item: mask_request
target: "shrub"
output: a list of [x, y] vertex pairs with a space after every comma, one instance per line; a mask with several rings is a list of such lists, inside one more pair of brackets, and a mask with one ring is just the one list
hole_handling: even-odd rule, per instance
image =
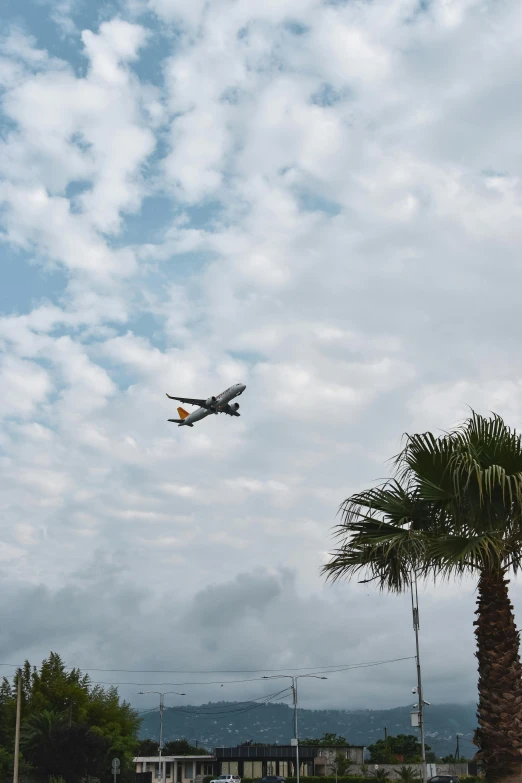
[[421, 779], [417, 770], [410, 766], [403, 765], [398, 769], [393, 770], [398, 776], [399, 780], [403, 783], [415, 783]]

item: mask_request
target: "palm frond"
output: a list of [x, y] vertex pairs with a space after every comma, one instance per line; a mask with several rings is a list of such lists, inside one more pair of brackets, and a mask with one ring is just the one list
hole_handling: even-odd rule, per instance
[[444, 578], [478, 569], [509, 568], [515, 571], [522, 570], [522, 436], [506, 427], [501, 417], [494, 415], [488, 419], [472, 412], [470, 417], [461, 427], [437, 437], [430, 432], [407, 435], [404, 448], [395, 459], [396, 477], [377, 487], [355, 494], [343, 502], [339, 509], [341, 521], [334, 531], [340, 544], [323, 570], [328, 579], [350, 578], [365, 573], [383, 589], [400, 590], [408, 586], [412, 567], [420, 575]]
[[471, 569], [484, 569], [499, 568], [505, 556], [505, 545], [501, 533], [486, 533], [482, 535], [465, 537], [451, 536], [444, 538], [436, 538], [428, 542], [426, 548], [428, 558], [432, 563], [436, 563], [440, 574], [447, 575], [462, 574]]

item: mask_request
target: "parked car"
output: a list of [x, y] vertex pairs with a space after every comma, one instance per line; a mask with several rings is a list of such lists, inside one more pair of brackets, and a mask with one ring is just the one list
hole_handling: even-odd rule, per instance
[[428, 783], [459, 783], [459, 779], [457, 776], [449, 775], [439, 775], [433, 777], [429, 779]]
[[257, 781], [255, 782], [257, 783], [286, 783], [286, 778], [279, 776], [266, 776]]
[[241, 783], [241, 777], [230, 774], [223, 774], [214, 779], [209, 782], [211, 783]]

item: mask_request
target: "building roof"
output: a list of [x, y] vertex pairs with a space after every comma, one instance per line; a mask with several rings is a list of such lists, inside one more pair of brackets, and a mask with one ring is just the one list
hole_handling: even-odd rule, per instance
[[[295, 746], [291, 745], [243, 745], [236, 747], [216, 747], [214, 752], [218, 760], [230, 758], [239, 759], [276, 759], [295, 758]], [[334, 745], [330, 746], [320, 745], [304, 745], [299, 744], [299, 755], [302, 760], [311, 759], [321, 755], [321, 751], [329, 750], [352, 749], [357, 749], [364, 750], [364, 746], [344, 745]]]
[[[214, 755], [197, 755], [162, 755], [161, 760], [169, 762], [178, 760], [215, 761], [216, 759]], [[159, 762], [159, 756], [141, 756], [133, 758], [133, 763], [146, 762]]]

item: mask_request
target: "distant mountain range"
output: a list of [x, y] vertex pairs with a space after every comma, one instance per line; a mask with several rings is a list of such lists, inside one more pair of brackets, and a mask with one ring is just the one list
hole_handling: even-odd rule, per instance
[[[165, 709], [164, 715], [164, 740], [184, 738], [209, 749], [221, 746], [233, 746], [249, 740], [256, 742], [288, 744], [293, 735], [292, 726], [293, 710], [286, 704], [240, 704], [233, 702], [213, 702], [205, 705]], [[367, 746], [384, 737], [385, 726], [390, 736], [402, 733], [415, 734], [419, 729], [411, 729], [411, 705], [385, 710], [321, 710], [299, 709], [298, 716], [300, 738], [319, 738], [326, 732], [334, 732], [345, 737], [351, 744]], [[426, 707], [426, 741], [439, 758], [454, 753], [456, 748], [456, 735], [460, 733], [460, 754], [471, 758], [476, 751], [471, 741], [476, 724], [476, 705], [441, 704]], [[152, 712], [142, 717], [141, 738], [159, 738], [159, 712]]]

